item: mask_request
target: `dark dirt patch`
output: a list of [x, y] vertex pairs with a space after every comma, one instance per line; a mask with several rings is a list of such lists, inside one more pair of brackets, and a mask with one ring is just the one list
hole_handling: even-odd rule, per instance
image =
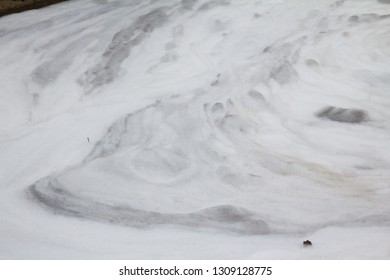
[[0, 17], [9, 14], [22, 12], [28, 10], [41, 8], [49, 5], [65, 1], [68, 1], [66, 0], [0, 0]]

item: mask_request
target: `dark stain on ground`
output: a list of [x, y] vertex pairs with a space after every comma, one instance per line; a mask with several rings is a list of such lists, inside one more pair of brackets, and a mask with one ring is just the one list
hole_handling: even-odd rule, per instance
[[27, 10], [36, 9], [61, 2], [68, 1], [66, 0], [0, 0], [0, 17], [4, 16], [9, 14], [22, 12]]

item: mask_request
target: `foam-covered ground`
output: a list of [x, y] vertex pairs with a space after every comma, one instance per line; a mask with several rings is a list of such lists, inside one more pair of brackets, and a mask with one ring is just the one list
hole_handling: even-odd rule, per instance
[[[2, 17], [0, 24], [0, 258], [122, 259], [390, 259], [390, 0], [321, 0], [235, 1], [231, 0], [103, 1], [67, 1], [47, 8]], [[313, 246], [304, 248], [301, 241], [311, 239]]]

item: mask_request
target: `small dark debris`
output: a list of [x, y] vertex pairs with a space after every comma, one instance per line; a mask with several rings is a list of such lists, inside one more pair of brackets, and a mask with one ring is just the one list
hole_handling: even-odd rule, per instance
[[306, 241], [303, 241], [303, 245], [306, 246], [312, 246], [312, 242], [308, 240], [304, 240]]

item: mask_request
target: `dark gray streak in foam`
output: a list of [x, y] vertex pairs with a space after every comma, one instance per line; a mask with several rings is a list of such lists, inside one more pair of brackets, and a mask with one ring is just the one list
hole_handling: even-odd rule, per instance
[[229, 205], [221, 205], [208, 208], [196, 212], [179, 214], [175, 213], [170, 214], [136, 209], [126, 205], [113, 205], [84, 198], [65, 190], [61, 184], [55, 179], [51, 178], [47, 178], [39, 181], [28, 188], [28, 196], [32, 199], [45, 206], [55, 213], [61, 215], [76, 217], [137, 228], [147, 228], [158, 225], [174, 225], [192, 228], [209, 228], [236, 233], [249, 235], [264, 234], [269, 233], [269, 228], [265, 222], [256, 218], [254, 214], [245, 209], [236, 207]]
[[108, 128], [106, 135], [97, 143], [92, 151], [86, 158], [83, 162], [87, 162], [97, 158], [104, 157], [108, 156], [112, 154], [122, 146], [129, 145], [134, 145], [138, 143], [143, 143], [146, 141], [145, 137], [152, 132], [146, 133], [149, 129], [143, 124], [150, 110], [151, 109], [155, 109], [159, 107], [162, 101], [158, 101], [137, 111], [129, 114], [120, 119]]
[[230, 1], [226, 0], [212, 0], [214, 1], [209, 1], [201, 6], [200, 6], [199, 10], [208, 10], [216, 7], [223, 6], [228, 6], [230, 3]]
[[[42, 86], [44, 86], [55, 81], [59, 77], [62, 72], [72, 64], [74, 57], [76, 57], [88, 43], [88, 42], [95, 34], [87, 34], [82, 37], [75, 40], [69, 43], [62, 42], [62, 45], [66, 45], [55, 56], [51, 59], [43, 63], [33, 70], [31, 76], [34, 82]], [[50, 45], [51, 48], [54, 45]]]
[[84, 79], [85, 86], [90, 90], [103, 85], [111, 83], [117, 76], [122, 62], [129, 56], [132, 48], [140, 44], [144, 40], [148, 33], [150, 33], [156, 28], [160, 27], [168, 20], [167, 9], [166, 7], [161, 7], [140, 17], [130, 26], [116, 33], [103, 54], [102, 61], [90, 69], [86, 73], [86, 79]]
[[192, 10], [194, 6], [198, 0], [181, 0], [181, 7], [185, 10]]
[[350, 17], [349, 18], [348, 20], [353, 23], [369, 23], [389, 18], [390, 15], [380, 15], [372, 13], [368, 14], [366, 14], [354, 15]]
[[366, 112], [360, 109], [350, 109], [342, 108], [331, 106], [327, 106], [319, 112], [316, 115], [321, 118], [325, 118], [334, 121], [346, 123], [360, 123], [366, 120], [368, 116]]

